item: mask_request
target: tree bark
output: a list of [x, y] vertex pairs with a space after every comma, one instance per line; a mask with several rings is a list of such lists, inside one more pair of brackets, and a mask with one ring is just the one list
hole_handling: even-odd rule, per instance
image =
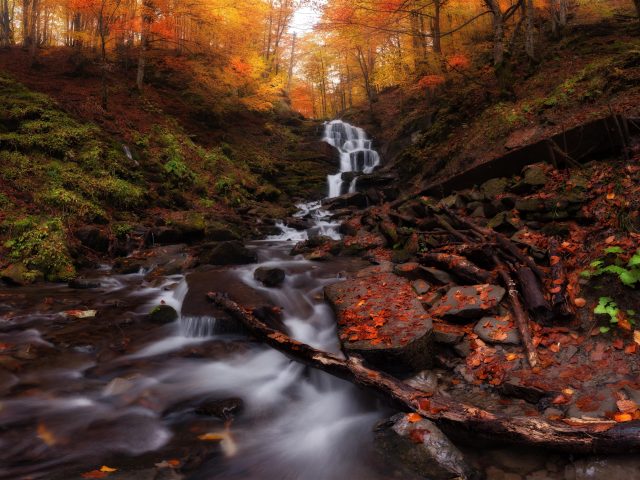
[[640, 21], [640, 0], [633, 0], [633, 2], [635, 6], [638, 18]]
[[415, 412], [435, 422], [446, 432], [462, 432], [466, 435], [473, 434], [477, 437], [522, 445], [546, 448], [574, 453], [628, 453], [640, 451], [640, 437], [637, 433], [637, 426], [632, 424], [619, 424], [606, 420], [588, 421], [577, 419], [568, 419], [564, 422], [531, 417], [511, 417], [486, 411], [437, 394], [432, 396], [411, 387], [402, 381], [385, 373], [366, 367], [359, 357], [342, 358], [336, 355], [321, 351], [293, 339], [279, 331], [272, 329], [220, 293], [209, 293], [208, 298], [242, 324], [258, 339], [283, 353], [292, 359], [351, 382], [359, 386], [373, 390], [402, 410]]
[[531, 60], [535, 60], [535, 39], [534, 16], [534, 7], [533, 0], [526, 0], [523, 7], [524, 8], [525, 22], [525, 50], [527, 55]]
[[152, 14], [151, 10], [153, 7], [151, 0], [143, 0], [141, 15], [142, 23], [142, 27], [140, 45], [140, 50], [138, 60], [136, 80], [137, 89], [142, 92], [144, 83], [144, 76], [146, 64], [146, 59], [149, 43], [150, 28], [152, 19]]

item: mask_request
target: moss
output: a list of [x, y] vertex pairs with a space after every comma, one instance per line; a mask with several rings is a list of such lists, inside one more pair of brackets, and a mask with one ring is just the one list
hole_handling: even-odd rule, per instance
[[41, 201], [45, 204], [54, 207], [61, 211], [66, 216], [72, 216], [81, 219], [91, 221], [104, 218], [106, 214], [103, 210], [73, 191], [69, 191], [62, 187], [53, 187], [41, 196]]
[[66, 232], [60, 219], [56, 218], [44, 220], [34, 225], [34, 219], [30, 218], [25, 231], [12, 240], [5, 243], [5, 247], [9, 248], [11, 257], [22, 262], [30, 270], [36, 270], [42, 273], [48, 281], [67, 281], [76, 277], [76, 272], [65, 242]]

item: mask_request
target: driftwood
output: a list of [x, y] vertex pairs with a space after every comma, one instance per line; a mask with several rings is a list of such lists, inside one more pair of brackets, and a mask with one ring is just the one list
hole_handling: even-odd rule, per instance
[[622, 424], [604, 420], [588, 421], [577, 419], [568, 419], [564, 422], [528, 417], [510, 417], [494, 413], [439, 395], [430, 396], [424, 392], [413, 388], [392, 376], [365, 366], [359, 357], [345, 359], [298, 342], [279, 331], [270, 328], [238, 305], [220, 293], [209, 293], [208, 298], [240, 322], [257, 338], [293, 359], [351, 382], [359, 386], [371, 389], [404, 410], [415, 412], [426, 418], [436, 422], [444, 431], [523, 445], [547, 448], [575, 453], [623, 453], [640, 451], [640, 435], [636, 421]]
[[567, 293], [568, 281], [559, 251], [558, 241], [552, 238], [549, 242], [549, 257], [551, 268], [552, 287], [551, 294], [551, 302], [553, 310], [556, 314], [562, 317], [568, 317], [573, 316], [574, 312], [569, 303]]
[[488, 282], [491, 277], [491, 273], [475, 265], [464, 257], [458, 255], [443, 253], [426, 253], [419, 255], [420, 263], [437, 266], [438, 267], [445, 268], [450, 272], [463, 279], [468, 281], [484, 283]]

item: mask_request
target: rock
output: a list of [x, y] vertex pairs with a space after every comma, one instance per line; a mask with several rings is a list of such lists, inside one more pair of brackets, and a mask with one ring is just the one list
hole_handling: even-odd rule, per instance
[[284, 282], [285, 278], [285, 271], [279, 268], [259, 267], [254, 272], [254, 278], [268, 287], [275, 287], [280, 286]]
[[524, 184], [533, 187], [541, 187], [547, 184], [548, 178], [546, 172], [546, 166], [540, 162], [539, 164], [529, 165], [523, 169], [523, 180], [522, 180]]
[[465, 334], [463, 330], [458, 327], [441, 323], [435, 323], [434, 326], [434, 342], [447, 345], [455, 345], [459, 343], [463, 339]]
[[96, 280], [92, 280], [84, 278], [77, 278], [68, 282], [69, 288], [81, 290], [88, 289], [92, 289], [99, 288], [102, 284]]
[[384, 173], [380, 172], [369, 174], [364, 174], [359, 176], [357, 182], [358, 188], [363, 189], [367, 189], [372, 187], [376, 188], [381, 187], [385, 187], [394, 184], [398, 179], [398, 175], [394, 173], [388, 172]]
[[431, 285], [424, 280], [420, 279], [418, 279], [411, 282], [412, 287], [414, 290], [418, 295], [422, 295], [428, 293], [431, 287]]
[[44, 280], [44, 274], [38, 271], [29, 269], [22, 263], [11, 264], [0, 272], [0, 279], [9, 285], [20, 286], [31, 284], [37, 281]]
[[97, 227], [88, 225], [79, 228], [74, 232], [75, 236], [83, 246], [100, 253], [106, 253], [109, 251], [110, 241], [108, 236]]
[[224, 420], [228, 420], [234, 417], [242, 411], [244, 407], [244, 401], [240, 398], [230, 398], [226, 399], [206, 401], [196, 408], [195, 412], [200, 415], [213, 416], [220, 418]]
[[489, 180], [481, 185], [480, 189], [487, 200], [491, 200], [500, 195], [505, 193], [507, 188], [509, 184], [509, 179], [502, 177], [500, 178], [494, 178]]
[[433, 279], [435, 282], [446, 285], [446, 284], [455, 283], [453, 278], [449, 273], [434, 268], [428, 267], [422, 267], [422, 270], [426, 273], [427, 277]]
[[222, 265], [233, 265], [248, 264], [257, 262], [257, 258], [256, 253], [246, 248], [240, 241], [224, 241], [220, 242], [206, 244], [201, 247], [198, 258], [199, 264]]
[[423, 275], [422, 268], [418, 263], [414, 262], [396, 264], [393, 270], [396, 275], [406, 278], [410, 280], [415, 280], [419, 279]]
[[462, 340], [453, 347], [454, 350], [457, 355], [462, 358], [466, 358], [470, 354], [472, 350], [471, 340], [465, 336]]
[[474, 332], [485, 342], [497, 344], [512, 344], [516, 345], [520, 343], [520, 336], [516, 327], [509, 317], [484, 317], [478, 322], [474, 328]]
[[162, 325], [173, 322], [178, 318], [178, 314], [176, 310], [171, 306], [162, 304], [155, 307], [151, 311], [148, 315], [148, 319], [153, 323]]
[[496, 215], [487, 223], [487, 227], [491, 228], [497, 231], [503, 232], [507, 232], [512, 233], [522, 228], [522, 225], [519, 218], [515, 216], [510, 212], [501, 212]]
[[474, 209], [470, 215], [470, 217], [475, 218], [485, 218], [486, 216], [485, 211], [485, 207], [481, 206], [480, 206], [475, 209]]
[[434, 371], [430, 370], [424, 370], [404, 381], [412, 387], [427, 393], [435, 393], [437, 389], [438, 385], [438, 376]]
[[354, 207], [363, 208], [367, 206], [367, 198], [363, 193], [359, 192], [352, 193], [348, 193], [337, 197], [323, 200], [322, 205], [327, 209], [332, 210], [344, 208], [349, 207]]
[[359, 277], [325, 287], [325, 296], [338, 318], [338, 331], [344, 350], [349, 353], [360, 354], [371, 363], [385, 370], [396, 371], [409, 369], [420, 370], [431, 367], [433, 355], [432, 340], [432, 319], [425, 311], [408, 281], [391, 273], [375, 273], [365, 277]]
[[547, 391], [532, 385], [523, 384], [516, 376], [507, 380], [500, 386], [500, 390], [503, 395], [510, 397], [522, 399], [532, 404], [536, 404], [546, 397], [553, 396], [556, 392]]
[[382, 221], [379, 226], [380, 232], [385, 238], [389, 247], [392, 247], [398, 243], [399, 238], [397, 230], [395, 224], [389, 221]]
[[392, 463], [431, 480], [446, 480], [459, 479], [463, 480], [475, 478], [475, 474], [460, 451], [439, 429], [433, 422], [425, 419], [415, 422], [411, 415], [397, 414], [390, 419], [377, 425], [375, 429], [375, 442], [377, 451]]
[[458, 287], [451, 288], [443, 298], [435, 305], [430, 313], [448, 320], [466, 321], [484, 316], [488, 313], [494, 313], [499, 303], [504, 296], [505, 292], [504, 288], [496, 285], [483, 284], [481, 285]]
[[536, 198], [521, 198], [515, 201], [515, 209], [521, 212], [525, 213], [538, 212], [542, 212], [545, 210], [545, 206], [544, 202], [540, 199]]

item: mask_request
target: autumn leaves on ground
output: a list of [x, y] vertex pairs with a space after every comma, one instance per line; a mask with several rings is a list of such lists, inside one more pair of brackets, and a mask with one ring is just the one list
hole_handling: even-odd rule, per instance
[[[394, 418], [383, 434], [386, 451], [415, 474], [474, 476], [455, 449], [456, 467], [435, 456], [435, 438], [423, 433], [437, 426], [479, 429], [486, 438], [585, 453], [602, 452], [638, 450], [637, 424], [640, 420], [640, 109], [640, 4], [631, 0], [408, 1], [225, 1], [3, 0], [0, 5], [0, 278], [23, 297], [0, 292], [0, 328], [13, 332], [19, 304], [26, 307], [34, 284], [49, 290], [53, 281], [90, 292], [93, 273], [106, 263], [121, 274], [144, 272], [146, 285], [157, 287], [169, 276], [217, 265], [253, 264], [258, 260], [246, 242], [280, 233], [282, 225], [309, 234], [290, 252], [316, 262], [368, 266], [346, 269], [345, 280], [325, 287], [324, 296], [336, 315], [339, 342], [345, 354], [362, 359], [375, 371], [390, 373], [418, 392], [422, 400], [415, 409], [407, 398], [394, 398], [417, 412]], [[294, 216], [298, 202], [323, 199], [327, 177], [338, 169], [338, 153], [321, 139], [324, 121], [340, 117], [367, 130], [384, 161], [373, 174], [344, 173], [343, 183], [354, 190], [322, 203], [339, 224], [340, 239], [321, 236], [313, 216]], [[0, 343], [0, 385], [13, 395], [28, 395], [27, 388], [4, 379], [42, 361], [16, 343]], [[74, 335], [110, 336], [108, 324], [93, 325], [94, 309], [72, 309], [65, 316], [76, 320]], [[118, 341], [102, 341], [106, 359], [128, 354], [129, 342], [147, 334], [149, 326], [132, 323]], [[284, 330], [277, 304], [266, 307], [246, 291], [242, 296], [259, 319]], [[164, 303], [148, 314], [152, 323], [171, 323], [179, 314]], [[40, 422], [34, 434], [50, 447], [60, 439]], [[85, 473], [83, 478], [107, 478], [116, 471], [107, 465]], [[227, 433], [201, 433], [202, 441], [228, 442]], [[182, 460], [164, 460], [158, 470], [180, 471]], [[267, 287], [277, 288], [286, 280], [283, 271], [279, 278]], [[387, 397], [399, 394], [374, 384]], [[47, 296], [44, 309], [57, 304]]]

